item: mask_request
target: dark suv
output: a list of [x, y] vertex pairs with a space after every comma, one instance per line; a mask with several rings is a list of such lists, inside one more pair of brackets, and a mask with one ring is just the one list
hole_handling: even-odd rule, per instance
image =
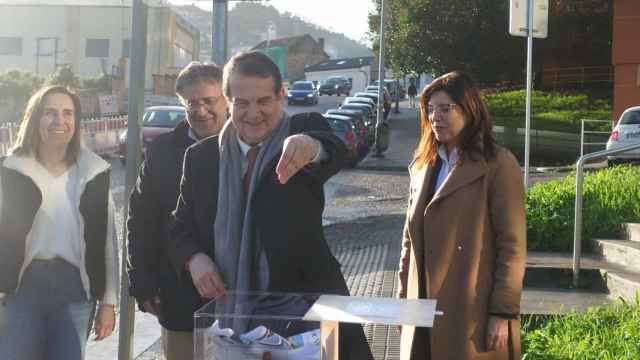
[[320, 86], [319, 91], [319, 95], [327, 94], [328, 95], [335, 95], [339, 96], [341, 94], [349, 95], [351, 88], [351, 84], [348, 78], [344, 77], [330, 77]]

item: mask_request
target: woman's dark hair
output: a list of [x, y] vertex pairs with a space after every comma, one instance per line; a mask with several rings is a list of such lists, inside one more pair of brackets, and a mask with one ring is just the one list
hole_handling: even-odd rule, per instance
[[262, 78], [272, 78], [274, 82], [274, 94], [279, 97], [282, 86], [282, 77], [278, 67], [266, 54], [256, 51], [250, 52], [242, 52], [235, 55], [230, 59], [224, 67], [223, 74], [223, 90], [224, 96], [228, 99], [232, 99], [230, 85], [230, 81], [232, 74], [236, 73], [247, 76], [254, 76]]
[[47, 96], [54, 94], [62, 94], [66, 95], [72, 100], [74, 108], [74, 133], [67, 147], [65, 157], [67, 164], [72, 164], [76, 162], [80, 151], [81, 141], [80, 129], [81, 111], [80, 99], [75, 93], [65, 87], [59, 86], [48, 86], [40, 89], [29, 99], [22, 122], [21, 123], [16, 142], [11, 152], [16, 155], [38, 157], [38, 151], [41, 141], [39, 130], [40, 123], [44, 110], [44, 102]]
[[427, 108], [429, 100], [434, 93], [443, 91], [448, 94], [462, 112], [465, 119], [465, 126], [461, 132], [458, 147], [460, 161], [464, 161], [464, 157], [473, 158], [474, 154], [480, 154], [487, 160], [495, 157], [495, 138], [493, 133], [490, 115], [477, 87], [471, 77], [461, 72], [455, 71], [438, 77], [425, 87], [420, 96], [420, 111], [421, 137], [414, 155], [415, 165], [418, 169], [426, 165], [434, 165], [437, 159], [437, 152], [439, 144], [429, 122]]

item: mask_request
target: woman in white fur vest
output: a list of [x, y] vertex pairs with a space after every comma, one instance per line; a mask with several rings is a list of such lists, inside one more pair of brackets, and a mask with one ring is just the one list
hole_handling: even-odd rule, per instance
[[115, 323], [115, 308], [118, 293], [116, 240], [113, 217], [113, 206], [109, 189], [110, 164], [81, 145], [80, 122], [81, 109], [78, 96], [63, 87], [43, 87], [29, 101], [16, 143], [10, 155], [0, 161], [0, 359], [7, 360], [57, 359], [76, 360], [83, 359], [86, 342], [94, 319], [95, 338], [100, 341], [112, 333]]

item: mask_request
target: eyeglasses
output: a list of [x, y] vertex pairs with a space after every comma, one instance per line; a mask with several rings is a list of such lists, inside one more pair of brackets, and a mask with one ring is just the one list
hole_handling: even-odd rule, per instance
[[452, 103], [450, 104], [434, 104], [436, 105], [428, 104], [427, 107], [427, 114], [430, 116], [434, 115], [436, 110], [437, 110], [443, 115], [447, 115], [451, 110], [457, 106], [457, 104]]
[[196, 101], [182, 100], [187, 112], [193, 113], [199, 111], [200, 107], [203, 106], [209, 110], [213, 109], [220, 99], [220, 97], [207, 97]]

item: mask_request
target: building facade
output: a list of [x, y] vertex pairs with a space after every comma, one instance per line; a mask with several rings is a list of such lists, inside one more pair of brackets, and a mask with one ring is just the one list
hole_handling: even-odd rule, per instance
[[277, 64], [284, 63], [280, 66], [284, 79], [290, 82], [304, 79], [305, 75], [305, 67], [317, 64], [328, 60], [329, 57], [324, 50], [324, 39], [320, 39], [316, 40], [308, 34], [303, 35], [263, 41], [251, 49], [254, 50], [263, 51], [272, 57]]
[[636, 0], [614, 0], [613, 38], [612, 61], [614, 68], [614, 85], [613, 118], [615, 122], [626, 108], [640, 105], [640, 44], [638, 38], [640, 31], [640, 3]]
[[[76, 1], [36, 0], [0, 0], [0, 70], [15, 69], [32, 72], [42, 76], [47, 76], [60, 66], [69, 65], [75, 74], [83, 77], [94, 76], [104, 73], [126, 78], [126, 69], [131, 51], [131, 21], [132, 11], [131, 0], [80, 0]], [[145, 1], [149, 5], [148, 12], [147, 43], [145, 88], [149, 90], [154, 88], [153, 75], [171, 73], [199, 57], [199, 31], [167, 6], [163, 6], [160, 1]]]
[[305, 73], [306, 80], [312, 81], [323, 82], [330, 77], [337, 76], [343, 76], [351, 79], [352, 85], [351, 93], [362, 92], [374, 79], [372, 79], [372, 67], [373, 57], [359, 57], [357, 58], [350, 58], [329, 60], [306, 68]]

